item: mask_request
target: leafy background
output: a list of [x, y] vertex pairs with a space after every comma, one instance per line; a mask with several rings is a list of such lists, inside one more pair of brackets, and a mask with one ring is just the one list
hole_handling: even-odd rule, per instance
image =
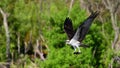
[[[72, 19], [73, 24], [75, 28], [76, 29], [79, 25], [83, 21], [90, 15], [87, 10], [80, 6], [80, 4], [79, 0], [74, 0], [71, 10], [69, 9], [70, 1], [66, 0], [1, 0], [0, 2], [0, 6], [5, 12], [9, 13], [8, 22], [9, 29], [10, 33], [10, 50], [12, 54], [17, 54], [11, 64], [11, 68], [21, 68], [70, 68], [105, 68], [109, 67], [110, 64], [114, 55], [120, 56], [120, 51], [116, 51], [112, 49], [111, 45], [113, 44], [110, 42], [114, 40], [114, 33], [115, 31], [113, 30], [110, 18], [110, 13], [109, 15], [108, 10], [106, 10], [100, 13], [102, 17], [105, 21], [101, 21], [99, 16], [96, 18], [83, 42], [83, 43], [87, 44], [91, 47], [89, 48], [80, 48], [82, 53], [78, 55], [73, 54], [73, 50], [70, 46], [65, 44], [65, 39], [66, 41], [67, 37], [64, 31], [63, 26], [65, 18], [69, 16]], [[43, 62], [40, 58], [35, 58], [33, 63], [30, 59], [29, 55], [25, 54], [27, 55], [21, 57], [22, 53], [19, 56], [16, 49], [17, 45], [17, 33], [21, 34], [20, 35], [20, 40], [21, 52], [24, 51], [23, 47], [25, 46], [23, 41], [29, 41], [29, 36], [32, 31], [32, 42], [34, 47], [37, 39], [41, 40], [40, 36], [41, 34], [44, 40], [41, 44], [43, 44], [47, 45], [49, 49], [45, 51], [47, 51], [47, 56]], [[4, 65], [6, 61], [6, 51], [6, 39], [5, 32], [3, 24], [3, 19], [1, 14], [0, 17], [0, 59], [1, 65]], [[113, 64], [113, 68], [116, 68], [120, 66], [118, 61], [114, 61]], [[120, 19], [117, 19], [118, 24], [119, 23]], [[102, 2], [98, 0], [98, 4]], [[69, 10], [71, 12], [68, 16], [68, 14]], [[92, 4], [96, 1], [93, 0]]]

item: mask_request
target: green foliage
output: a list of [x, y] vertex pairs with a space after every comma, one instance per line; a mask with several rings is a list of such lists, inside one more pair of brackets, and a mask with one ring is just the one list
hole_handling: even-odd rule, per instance
[[[51, 15], [50, 19], [49, 20], [47, 25], [51, 26], [49, 28], [43, 30], [44, 31], [44, 35], [46, 38], [48, 42], [46, 43], [48, 43], [50, 48], [50, 52], [46, 61], [41, 64], [40, 67], [47, 68], [61, 68], [62, 65], [62, 68], [72, 67], [76, 68], [80, 68], [80, 67], [84, 68], [91, 67], [91, 68], [96, 66], [97, 67], [98, 67], [103, 64], [99, 62], [101, 60], [102, 50], [106, 49], [105, 48], [104, 44], [102, 44], [102, 40], [103, 38], [101, 32], [98, 31], [102, 29], [101, 28], [99, 24], [99, 22], [95, 23], [93, 23], [88, 34], [83, 42], [86, 44], [87, 44], [91, 47], [89, 48], [81, 48], [82, 54], [78, 55], [75, 55], [72, 53], [73, 51], [74, 50], [69, 47], [71, 46], [65, 45], [65, 40], [67, 39], [66, 34], [62, 31], [64, 31], [63, 26], [64, 21], [67, 15], [68, 9], [65, 8], [67, 7], [63, 8], [62, 9], [59, 13], [57, 12], [58, 10], [52, 12]], [[79, 24], [83, 22], [86, 17], [87, 17], [84, 10], [82, 10], [79, 8], [79, 4], [75, 4], [73, 7], [71, 12], [70, 15], [69, 15], [72, 20], [73, 24], [75, 28], [79, 26]], [[57, 7], [53, 5], [52, 4], [51, 9], [53, 9], [53, 10], [57, 8]]]
[[[46, 60], [46, 62], [45, 60], [42, 64], [41, 62], [41, 65], [38, 65], [42, 68], [62, 68], [60, 67], [65, 68], [72, 67], [76, 68], [83, 67], [85, 68], [88, 67], [88, 64], [90, 68], [91, 67], [93, 66], [89, 64], [91, 64], [91, 61], [90, 63], [91, 59], [89, 59], [93, 57], [89, 55], [91, 55], [90, 50], [91, 52], [91, 48], [89, 49], [84, 49], [86, 50], [82, 49], [83, 53], [79, 55], [74, 55], [72, 52], [74, 51], [69, 47], [71, 46], [66, 46], [68, 45], [64, 46], [64, 48], [56, 49], [52, 49], [54, 50], [50, 51], [50, 54]], [[40, 63], [40, 61], [35, 62], [38, 63]], [[87, 60], [87, 61], [84, 60], [88, 59]], [[88, 52], [83, 52], [86, 51]], [[83, 65], [84, 64], [86, 65]]]
[[[74, 51], [70, 46], [65, 44], [65, 39], [66, 41], [67, 37], [64, 31], [63, 26], [65, 18], [68, 16], [71, 18], [73, 23], [74, 29], [78, 29], [76, 28], [90, 15], [85, 13], [87, 12], [81, 8], [80, 7], [79, 2], [76, 0], [74, 0], [74, 3], [69, 15], [68, 14], [69, 7], [64, 3], [64, 0], [56, 1], [58, 0], [48, 1], [49, 0], [42, 1], [42, 4], [39, 4], [39, 1], [25, 0], [20, 0], [16, 1], [10, 0], [4, 0], [1, 2], [0, 0], [0, 7], [2, 7], [5, 11], [10, 13], [10, 15], [8, 18], [9, 27], [11, 40], [11, 52], [15, 52], [13, 48], [17, 45], [17, 33], [20, 33], [20, 41], [21, 39], [20, 45], [23, 46], [24, 46], [24, 42], [25, 36], [27, 33], [31, 31], [33, 35], [34, 38], [32, 38], [33, 41], [37, 41], [35, 40], [38, 39], [39, 34], [43, 34], [44, 37], [46, 42], [44, 43], [47, 44], [50, 50], [45, 61], [41, 61], [40, 59], [35, 59], [35, 63], [38, 68], [83, 68], [107, 68], [109, 64], [111, 61], [111, 59], [114, 54], [112, 50], [111, 49], [111, 41], [112, 41], [114, 36], [114, 32], [111, 26], [112, 26], [109, 22], [108, 20], [107, 22], [102, 24], [101, 22], [97, 21], [97, 19], [93, 22], [92, 26], [91, 26], [89, 31], [83, 42], [83, 43], [88, 45], [91, 47], [89, 48], [80, 48], [82, 53], [77, 55], [73, 54], [73, 50]], [[4, 28], [3, 24], [0, 23], [0, 46], [1, 44], [0, 51], [0, 61], [4, 61], [5, 59], [4, 55], [5, 57], [6, 40]], [[32, 63], [30, 60], [28, 56], [27, 55], [27, 59], [25, 56], [23, 59], [25, 58], [26, 64], [25, 68], [29, 68], [29, 65], [30, 67]], [[0, 16], [0, 22], [2, 22], [2, 16]], [[118, 64], [114, 64], [114, 68], [116, 66], [117, 68]], [[103, 31], [104, 28], [104, 33]]]

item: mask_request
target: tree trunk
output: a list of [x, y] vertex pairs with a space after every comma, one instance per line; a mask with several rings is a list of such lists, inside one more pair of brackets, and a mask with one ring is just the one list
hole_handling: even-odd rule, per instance
[[17, 33], [17, 44], [18, 50], [18, 54], [20, 54], [20, 33]]
[[7, 18], [7, 14], [4, 12], [3, 11], [0, 7], [0, 11], [3, 17], [3, 22], [6, 34], [6, 52], [7, 62], [7, 66], [6, 64], [7, 68], [10, 68], [11, 57], [10, 48], [10, 36], [8, 28]]
[[112, 43], [112, 49], [115, 49], [115, 46], [119, 38], [119, 29], [116, 23], [117, 23], [116, 20], [115, 16], [117, 15], [112, 12], [111, 13], [111, 19], [113, 28], [115, 32], [114, 39]]

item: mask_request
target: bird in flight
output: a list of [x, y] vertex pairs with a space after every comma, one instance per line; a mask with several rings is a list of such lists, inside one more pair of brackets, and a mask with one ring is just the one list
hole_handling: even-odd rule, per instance
[[[98, 16], [99, 12], [98, 11], [91, 13], [91, 15], [84, 21], [83, 22], [81, 25], [80, 24], [76, 31], [73, 29], [72, 20], [68, 17], [65, 19], [64, 24], [64, 30], [68, 37], [68, 40], [66, 40], [66, 44], [67, 44], [71, 45], [74, 49], [74, 54], [79, 53], [81, 53], [79, 46], [84, 45], [83, 43], [82, 45], [82, 42], [88, 32], [91, 25], [94, 19]], [[78, 52], [76, 52], [76, 47], [78, 50]]]

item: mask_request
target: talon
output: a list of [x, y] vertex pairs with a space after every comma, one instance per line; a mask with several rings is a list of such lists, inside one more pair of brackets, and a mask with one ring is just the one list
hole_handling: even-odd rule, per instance
[[81, 54], [81, 52], [76, 53], [79, 54]]
[[81, 52], [74, 52], [74, 54], [81, 54]]
[[76, 52], [72, 53], [74, 54], [78, 53]]

